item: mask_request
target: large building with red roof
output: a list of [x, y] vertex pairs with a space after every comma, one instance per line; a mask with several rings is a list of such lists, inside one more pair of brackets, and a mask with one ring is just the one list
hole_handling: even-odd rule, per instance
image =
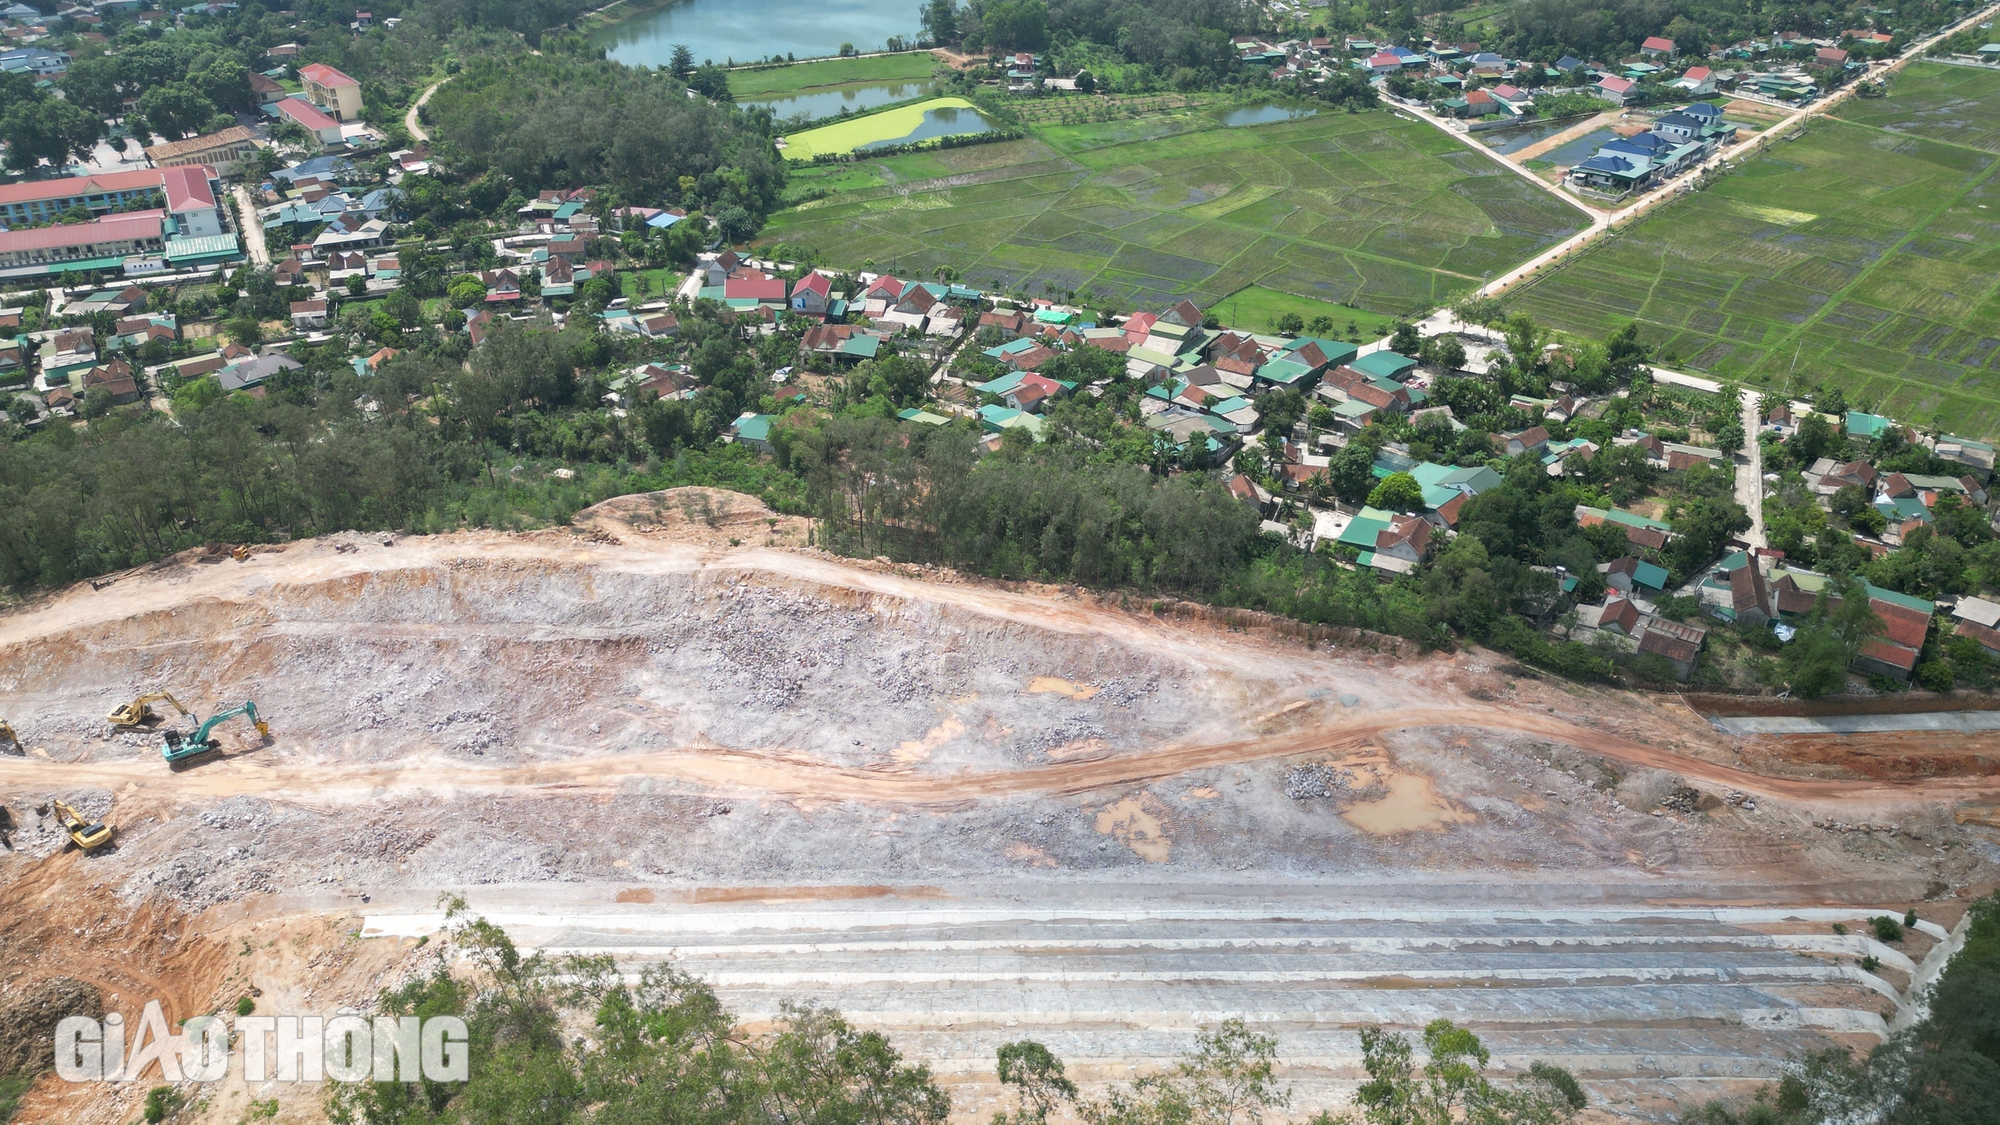
[[351, 121], [360, 119], [363, 106], [359, 81], [324, 63], [314, 63], [299, 69], [299, 78], [309, 100], [341, 121]]

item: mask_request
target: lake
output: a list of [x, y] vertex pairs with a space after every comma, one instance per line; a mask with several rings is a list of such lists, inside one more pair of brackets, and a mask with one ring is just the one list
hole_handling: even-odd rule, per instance
[[1471, 137], [1497, 153], [1506, 154], [1513, 153], [1579, 124], [1582, 118], [1572, 117], [1556, 121], [1544, 121], [1472, 133]]
[[1318, 111], [1308, 107], [1277, 104], [1266, 104], [1231, 110], [1221, 115], [1219, 119], [1223, 125], [1232, 127], [1259, 125], [1303, 118], [1312, 116]]
[[1613, 140], [1617, 135], [1612, 129], [1598, 129], [1542, 155], [1541, 159], [1553, 165], [1567, 167], [1577, 164], [1593, 155], [1597, 149]]
[[905, 144], [946, 136], [979, 134], [995, 130], [994, 126], [976, 109], [947, 106], [926, 110], [922, 121], [909, 134], [899, 137], [879, 140], [856, 147], [855, 151], [866, 151], [880, 147]]
[[814, 120], [839, 114], [842, 109], [856, 112], [927, 95], [932, 91], [929, 82], [896, 82], [853, 85], [774, 98], [740, 100], [739, 105], [769, 107], [777, 120], [784, 121], [802, 114]]
[[628, 65], [663, 66], [669, 63], [673, 44], [686, 43], [697, 60], [749, 62], [787, 53], [800, 58], [837, 55], [842, 43], [851, 43], [861, 52], [880, 51], [891, 36], [913, 37], [919, 32], [918, 3], [872, 3], [865, 0], [825, 0], [804, 4], [770, 0], [682, 0], [662, 7], [636, 9], [631, 16], [601, 28], [590, 37], [594, 45], [605, 47], [611, 59]]

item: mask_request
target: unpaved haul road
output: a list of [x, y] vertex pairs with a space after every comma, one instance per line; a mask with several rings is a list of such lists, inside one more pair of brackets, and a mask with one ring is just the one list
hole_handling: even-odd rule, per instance
[[1682, 755], [1547, 716], [1470, 707], [1404, 710], [1378, 716], [1356, 715], [1340, 722], [1270, 737], [1191, 746], [1167, 745], [1154, 751], [1007, 771], [929, 773], [907, 768], [874, 770], [830, 765], [785, 752], [696, 747], [674, 751], [604, 755], [516, 766], [481, 766], [442, 757], [410, 759], [394, 765], [344, 765], [261, 762], [255, 750], [213, 757], [176, 771], [154, 757], [88, 764], [13, 758], [0, 763], [0, 793], [96, 786], [119, 791], [134, 787], [133, 797], [214, 799], [251, 794], [303, 806], [345, 806], [425, 794], [443, 797], [592, 795], [612, 793], [629, 783], [654, 779], [689, 782], [718, 794], [927, 805], [1044, 794], [1071, 794], [1138, 784], [1204, 769], [1303, 754], [1348, 754], [1347, 765], [1383, 760], [1373, 742], [1394, 731], [1439, 727], [1542, 737], [1630, 765], [1673, 772], [1705, 784], [1794, 801], [1905, 802], [1929, 799], [1966, 800], [2000, 797], [2000, 777], [1975, 777], [1896, 782], [1772, 778]]

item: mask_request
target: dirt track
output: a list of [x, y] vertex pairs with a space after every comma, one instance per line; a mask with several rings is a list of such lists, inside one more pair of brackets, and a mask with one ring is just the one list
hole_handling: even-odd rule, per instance
[[1194, 746], [1165, 745], [1143, 752], [1015, 770], [926, 775], [907, 769], [861, 769], [836, 766], [777, 750], [760, 752], [717, 747], [575, 759], [513, 767], [480, 767], [443, 759], [416, 759], [375, 767], [276, 765], [258, 760], [255, 749], [223, 754], [171, 773], [157, 759], [73, 764], [24, 759], [0, 760], [0, 792], [35, 792], [63, 786], [144, 787], [139, 801], [255, 795], [312, 807], [333, 807], [423, 793], [442, 797], [612, 794], [631, 779], [670, 778], [699, 783], [720, 794], [929, 805], [1002, 797], [1085, 793], [1134, 785], [1210, 768], [1318, 753], [1345, 755], [1393, 732], [1432, 728], [1537, 736], [1632, 766], [1673, 771], [1700, 782], [1766, 797], [1846, 803], [1908, 802], [1922, 799], [1983, 800], [2000, 797], [2000, 777], [1941, 778], [1923, 781], [1817, 780], [1771, 777], [1652, 747], [1576, 724], [1493, 708], [1404, 709], [1381, 719], [1358, 718], [1281, 735]]

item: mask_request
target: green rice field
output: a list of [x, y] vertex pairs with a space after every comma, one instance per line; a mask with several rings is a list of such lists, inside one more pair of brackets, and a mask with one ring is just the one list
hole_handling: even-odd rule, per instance
[[1214, 113], [1194, 108], [1081, 124], [1037, 126], [1031, 138], [856, 163], [793, 169], [793, 192], [813, 197], [773, 217], [762, 239], [816, 249], [834, 263], [929, 277], [939, 267], [955, 268], [969, 285], [1034, 294], [1074, 291], [1143, 308], [1187, 297], [1207, 307], [1252, 286], [1323, 304], [1345, 326], [1334, 305], [1395, 317], [1422, 313], [1579, 229], [1580, 213], [1437, 130], [1386, 111], [1332, 113], [1260, 126], [1225, 128]]
[[1853, 100], [1795, 140], [1781, 141], [1708, 189], [1667, 206], [1518, 291], [1509, 304], [1559, 328], [1599, 336], [1635, 319], [1674, 363], [1755, 385], [1805, 390], [1825, 380], [1895, 416], [1924, 425], [1937, 418], [1956, 432], [2000, 433], [2000, 98], [2000, 74], [1919, 62], [1894, 79], [1889, 98]]

